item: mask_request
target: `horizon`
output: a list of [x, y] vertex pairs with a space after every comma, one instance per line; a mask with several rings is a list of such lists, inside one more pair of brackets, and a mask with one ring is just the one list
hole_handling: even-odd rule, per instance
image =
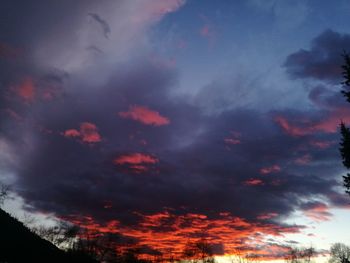
[[11, 199], [4, 203], [3, 208], [20, 218], [29, 215], [35, 219], [33, 225], [51, 225], [60, 220], [70, 222], [94, 233], [111, 234], [121, 243], [140, 247], [144, 255], [154, 256], [163, 253], [180, 254], [189, 241], [208, 240], [219, 263], [230, 260], [222, 255], [241, 253], [245, 256], [280, 263], [289, 247], [315, 247], [321, 257], [315, 262], [325, 262], [330, 246], [338, 242], [350, 245], [350, 237], [346, 232], [350, 211], [350, 196], [346, 194], [342, 176], [347, 174], [339, 151], [340, 123], [350, 124], [350, 105], [341, 93], [343, 77], [344, 51], [350, 52], [350, 25], [347, 20], [350, 4], [347, 0], [330, 1], [276, 0], [199, 1], [191, 0], [79, 1], [3, 0], [0, 12], [0, 116], [0, 183], [11, 186]]

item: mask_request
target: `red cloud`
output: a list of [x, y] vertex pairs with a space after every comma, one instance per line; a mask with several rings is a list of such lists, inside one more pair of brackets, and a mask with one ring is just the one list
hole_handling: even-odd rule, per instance
[[236, 131], [231, 131], [229, 137], [224, 138], [224, 142], [227, 144], [236, 145], [241, 143], [241, 140], [239, 138], [241, 137], [241, 133], [240, 133]]
[[134, 105], [136, 106], [130, 106], [128, 111], [124, 112], [119, 112], [118, 115], [123, 118], [135, 120], [147, 125], [151, 125], [158, 126], [167, 125], [171, 122], [170, 121], [169, 119], [159, 114], [159, 112], [155, 111], [143, 106], [138, 106]]
[[275, 117], [275, 121], [280, 125], [285, 132], [292, 136], [298, 137], [299, 136], [303, 136], [316, 133], [316, 132], [333, 133], [337, 132], [338, 127], [340, 122], [343, 121], [346, 123], [350, 123], [350, 109], [346, 108], [337, 108], [328, 114], [324, 119], [316, 121], [308, 120], [302, 122], [298, 121], [298, 126], [294, 122], [293, 124], [283, 116], [279, 116]]
[[329, 221], [332, 216], [333, 215], [329, 212], [329, 208], [326, 204], [322, 203], [316, 203], [311, 206], [304, 209], [304, 214], [308, 217], [316, 221]]
[[39, 100], [48, 101], [52, 100], [57, 97], [62, 93], [62, 87], [58, 84], [47, 83], [43, 81], [36, 81], [31, 77], [27, 77], [22, 79], [19, 83], [11, 87], [10, 90], [21, 99], [26, 102], [32, 102], [35, 100]]
[[310, 141], [310, 145], [311, 145], [318, 148], [323, 149], [329, 148], [329, 147], [336, 142], [333, 141]]
[[200, 30], [200, 35], [204, 37], [210, 37], [212, 34], [210, 30], [208, 25], [204, 25]]
[[229, 138], [225, 138], [224, 141], [225, 143], [234, 145], [239, 144], [242, 142], [238, 139]]
[[275, 165], [268, 167], [264, 167], [260, 169], [260, 173], [263, 174], [267, 174], [280, 172], [281, 170], [281, 169], [279, 165]]
[[114, 164], [128, 167], [132, 172], [139, 173], [148, 171], [149, 165], [155, 164], [159, 162], [160, 161], [156, 158], [150, 155], [141, 153], [131, 153], [133, 154], [122, 155], [117, 158], [113, 161]]
[[158, 159], [153, 157], [152, 156], [140, 153], [132, 153], [134, 154], [124, 155], [119, 157], [114, 160], [114, 163], [117, 164], [142, 164], [140, 163], [154, 164], [158, 162]]
[[66, 130], [64, 133], [64, 136], [67, 137], [80, 137], [81, 135], [79, 131], [75, 129], [68, 129], [70, 130]]
[[75, 138], [79, 138], [82, 142], [91, 144], [94, 143], [100, 142], [102, 139], [98, 131], [98, 129], [96, 125], [92, 123], [88, 122], [84, 122], [80, 124], [80, 128], [79, 130], [75, 129], [69, 129], [67, 130], [62, 134], [66, 137]]
[[4, 111], [13, 119], [17, 121], [22, 121], [25, 119], [15, 111], [9, 108], [4, 109]]
[[267, 214], [262, 214], [257, 217], [259, 220], [265, 220], [273, 218], [278, 216], [278, 214], [276, 213], [265, 213]]
[[306, 154], [302, 156], [296, 159], [295, 158], [295, 163], [299, 165], [305, 165], [309, 164], [312, 160], [312, 156], [310, 154]]
[[[215, 219], [210, 218], [206, 215], [202, 214], [189, 213], [182, 215], [176, 215], [164, 210], [164, 212], [146, 215], [135, 212], [140, 218], [138, 225], [134, 226], [123, 225], [119, 222], [115, 220], [102, 224], [96, 223], [92, 217], [85, 217], [81, 218], [73, 217], [65, 219], [75, 224], [88, 231], [91, 236], [96, 236], [100, 233], [119, 233], [126, 237], [136, 239], [139, 246], [145, 246], [161, 252], [165, 255], [172, 256], [179, 259], [183, 256], [183, 252], [188, 242], [195, 242], [205, 238], [211, 244], [224, 244], [224, 253], [228, 255], [237, 253], [238, 248], [242, 254], [254, 254], [257, 259], [276, 259], [282, 256], [281, 250], [266, 243], [268, 236], [279, 237], [287, 233], [299, 233], [302, 226], [282, 226], [275, 224], [263, 222], [255, 223], [249, 222], [242, 218], [233, 216], [228, 213], [222, 213]], [[149, 255], [143, 254], [146, 259]], [[272, 218], [275, 213], [271, 213]]]
[[101, 137], [95, 124], [87, 122], [83, 122], [85, 123], [81, 123], [80, 128], [81, 138], [83, 142], [92, 143], [100, 142], [101, 141]]
[[15, 58], [16, 58], [20, 55], [21, 51], [20, 49], [16, 48], [13, 47], [9, 45], [4, 43], [0, 43], [0, 58], [10, 59]]
[[262, 180], [253, 178], [250, 179], [244, 182], [245, 185], [254, 186], [258, 185], [262, 185], [264, 184]]
[[310, 129], [306, 128], [298, 127], [291, 124], [289, 122], [287, 119], [281, 116], [277, 116], [275, 119], [276, 122], [282, 127], [284, 131], [290, 135], [295, 136], [303, 136], [308, 134], [311, 132]]
[[36, 91], [32, 78], [28, 77], [24, 79], [18, 86], [14, 87], [14, 90], [17, 95], [25, 101], [27, 102], [31, 102], [35, 99]]

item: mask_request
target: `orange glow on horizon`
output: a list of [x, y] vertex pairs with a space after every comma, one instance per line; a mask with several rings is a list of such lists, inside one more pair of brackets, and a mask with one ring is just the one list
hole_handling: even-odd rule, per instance
[[[180, 215], [171, 214], [168, 210], [160, 213], [145, 215], [141, 213], [134, 213], [141, 218], [139, 222], [136, 226], [128, 226], [122, 225], [118, 220], [112, 220], [102, 224], [95, 222], [91, 216], [81, 217], [72, 216], [64, 219], [88, 231], [93, 235], [98, 235], [98, 233], [116, 233], [136, 239], [139, 247], [147, 246], [166, 255], [175, 255], [175, 257], [180, 258], [188, 242], [196, 242], [205, 239], [210, 245], [223, 246], [224, 254], [237, 254], [237, 251], [244, 255], [250, 255], [255, 259], [272, 260], [279, 259], [287, 247], [280, 245], [266, 243], [267, 236], [282, 237], [288, 233], [299, 233], [301, 226], [285, 226], [264, 222], [257, 222], [253, 223], [241, 218], [233, 216], [228, 213], [222, 213], [216, 218], [211, 218], [206, 215], [191, 213]], [[278, 214], [272, 213], [268, 213], [264, 219], [275, 217]], [[147, 257], [147, 253], [142, 256]]]

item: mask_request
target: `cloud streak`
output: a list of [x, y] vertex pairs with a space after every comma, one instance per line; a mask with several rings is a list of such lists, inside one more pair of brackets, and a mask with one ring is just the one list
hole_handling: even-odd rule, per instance
[[136, 106], [130, 106], [128, 111], [123, 112], [123, 111], [118, 113], [118, 114], [121, 118], [130, 119], [140, 122], [146, 125], [160, 126], [167, 125], [171, 122], [170, 121], [167, 117], [165, 117], [159, 114], [159, 112], [152, 110], [147, 107], [142, 106], [138, 106], [134, 105]]

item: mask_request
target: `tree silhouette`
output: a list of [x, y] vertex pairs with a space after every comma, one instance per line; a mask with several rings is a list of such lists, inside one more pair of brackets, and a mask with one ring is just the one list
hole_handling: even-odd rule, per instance
[[215, 263], [215, 259], [214, 259], [212, 250], [211, 246], [206, 240], [202, 239], [196, 242], [188, 242], [185, 247], [183, 252], [183, 256], [188, 262], [197, 263]]
[[332, 245], [330, 251], [330, 258], [329, 262], [332, 263], [349, 263], [350, 261], [350, 247], [345, 245], [341, 243], [336, 243]]
[[[350, 169], [350, 129], [346, 126], [344, 122], [342, 121], [340, 125], [340, 130], [342, 138], [341, 137], [340, 147], [339, 149], [341, 154], [343, 165], [348, 169]], [[350, 104], [350, 57], [348, 53], [344, 52], [343, 55], [344, 60], [345, 64], [343, 65], [342, 66], [343, 71], [342, 73], [344, 80], [342, 83], [343, 85], [343, 90], [341, 91], [343, 95]], [[346, 193], [350, 195], [350, 173], [347, 173], [343, 178], [344, 185], [346, 189]]]
[[4, 201], [8, 198], [9, 192], [9, 186], [5, 185], [0, 182], [0, 206], [2, 205]]
[[311, 246], [310, 247], [304, 248], [289, 247], [289, 251], [287, 253], [285, 257], [286, 262], [291, 263], [310, 263], [312, 259], [316, 254], [316, 250]]

